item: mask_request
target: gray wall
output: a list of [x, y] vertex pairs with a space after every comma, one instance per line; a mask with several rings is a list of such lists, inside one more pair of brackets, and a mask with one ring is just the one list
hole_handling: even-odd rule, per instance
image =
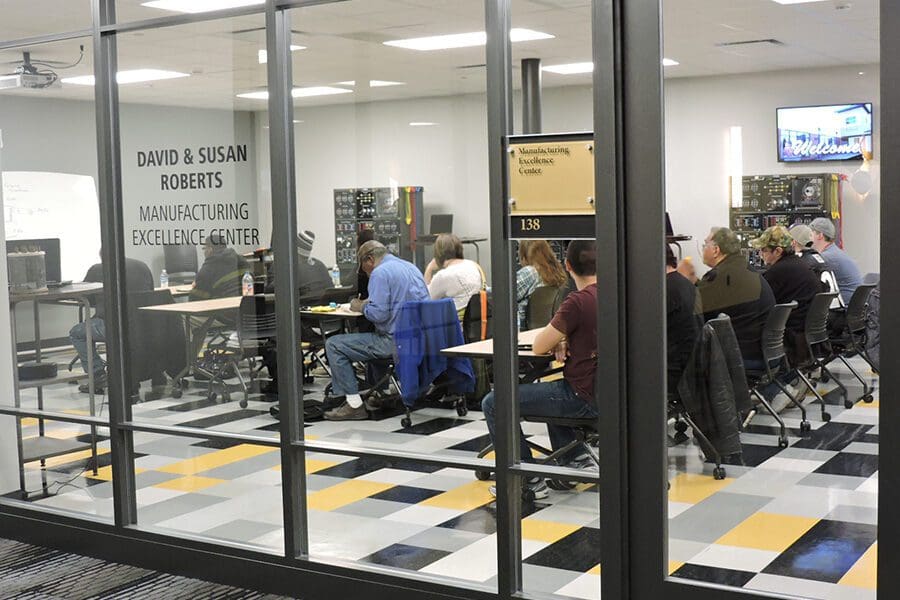
[[[143, 205], [209, 202], [246, 202], [249, 206], [249, 218], [244, 222], [227, 221], [221, 222], [185, 223], [184, 226], [257, 228], [256, 174], [257, 168], [254, 135], [254, 117], [252, 113], [127, 104], [121, 106], [123, 197], [125, 207], [126, 253], [147, 263], [156, 278], [163, 267], [163, 247], [132, 245], [132, 228], [170, 228], [174, 225], [140, 222], [138, 207]], [[52, 171], [97, 176], [94, 103], [41, 98], [36, 93], [29, 96], [0, 95], [0, 126], [4, 139], [4, 169], [14, 171]], [[136, 151], [175, 148], [181, 156], [185, 147], [195, 150], [200, 146], [247, 144], [247, 162], [207, 166], [137, 167]], [[223, 186], [218, 190], [160, 191], [160, 174], [210, 170], [222, 172]], [[66, 336], [77, 315], [73, 309], [44, 307], [42, 314], [42, 337], [49, 338]], [[17, 329], [20, 341], [34, 338], [30, 307], [23, 305], [17, 313]], [[100, 247], [100, 239], [83, 241], [85, 251], [96, 255]], [[252, 250], [252, 243], [235, 247], [239, 251]]]

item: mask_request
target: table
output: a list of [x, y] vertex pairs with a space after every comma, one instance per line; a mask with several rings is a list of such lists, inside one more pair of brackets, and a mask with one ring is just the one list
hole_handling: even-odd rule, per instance
[[[103, 287], [101, 283], [90, 283], [86, 282], [31, 292], [11, 292], [9, 297], [13, 356], [18, 357], [15, 313], [17, 305], [24, 302], [32, 302], [34, 306], [35, 361], [40, 363], [42, 359], [40, 324], [40, 304], [56, 304], [75, 303], [83, 308], [86, 326], [86, 341], [89, 349], [93, 347], [93, 336], [90, 324], [91, 300], [102, 293]], [[26, 491], [24, 464], [40, 459], [43, 467], [44, 459], [90, 448], [93, 464], [93, 473], [97, 473], [97, 453], [96, 426], [91, 425], [90, 443], [44, 437], [44, 418], [38, 418], [39, 436], [26, 440], [22, 440], [21, 418], [16, 417], [17, 442], [20, 464], [20, 484], [24, 495]], [[48, 385], [88, 379], [90, 416], [96, 415], [93, 373], [93, 352], [88, 352], [87, 362], [88, 372], [64, 374], [51, 378], [20, 382], [18, 375], [18, 358], [13, 370], [15, 408], [21, 408], [20, 389], [37, 387], [38, 410], [43, 410], [43, 387]], [[47, 484], [45, 475], [41, 481], [46, 492]]]
[[193, 288], [193, 284], [186, 284], [182, 285], [168, 286], [160, 287], [156, 287], [154, 291], [160, 291], [169, 290], [173, 297], [177, 298], [189, 295]]
[[[488, 360], [494, 357], [494, 339], [487, 339], [444, 349], [440, 352], [444, 355]], [[547, 374], [547, 366], [552, 363], [554, 358], [552, 354], [537, 354], [531, 350], [518, 350], [518, 357], [528, 362], [530, 367], [520, 378], [520, 383], [530, 383]], [[519, 331], [518, 336], [518, 344], [532, 345], [537, 336], [543, 328], [531, 329], [533, 330]]]

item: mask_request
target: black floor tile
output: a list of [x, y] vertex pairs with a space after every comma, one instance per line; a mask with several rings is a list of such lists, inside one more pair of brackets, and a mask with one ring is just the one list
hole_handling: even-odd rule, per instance
[[190, 445], [195, 447], [199, 447], [215, 449], [225, 449], [237, 446], [246, 442], [224, 440], [222, 439], [207, 439]]
[[219, 401], [215, 400], [210, 400], [204, 396], [203, 398], [174, 405], [161, 408], [164, 410], [178, 412], [188, 412], [205, 408], [219, 404]]
[[764, 569], [763, 573], [793, 577], [833, 583], [837, 583], [875, 541], [877, 537], [877, 526], [874, 525], [826, 520], [821, 520]]
[[321, 475], [351, 479], [385, 468], [425, 473], [432, 473], [439, 470], [443, 467], [396, 459], [367, 458], [363, 457], [342, 463], [317, 472], [316, 475]]
[[372, 563], [410, 570], [418, 570], [450, 554], [451, 552], [402, 544], [393, 544], [385, 548], [360, 559], [363, 562]]
[[878, 471], [878, 455], [872, 455], [841, 452], [826, 462], [813, 472], [815, 473], [841, 475], [861, 477], [868, 477]]
[[537, 565], [584, 573], [601, 562], [600, 545], [600, 530], [595, 528], [583, 527], [523, 560], [524, 564]]
[[732, 587], [742, 587], [757, 575], [756, 573], [722, 568], [691, 564], [684, 564], [671, 575], [674, 577], [717, 584]]
[[[742, 453], [738, 456], [723, 457], [723, 464], [755, 467], [758, 466], [770, 458], [778, 454], [782, 450], [777, 446], [767, 446], [751, 444], [742, 444]], [[773, 437], [773, 442], [778, 438]]]
[[245, 409], [240, 409], [234, 411], [212, 416], [180, 423], [177, 423], [178, 426], [186, 427], [205, 428], [213, 428], [228, 423], [261, 415], [269, 414], [268, 411]]
[[434, 496], [441, 494], [441, 491], [398, 485], [370, 497], [374, 499], [412, 504], [416, 504]]
[[829, 422], [812, 431], [804, 438], [794, 443], [792, 447], [798, 448], [837, 451], [841, 450], [851, 443], [860, 440], [872, 426], [846, 423]]
[[481, 435], [469, 440], [451, 446], [447, 449], [455, 450], [459, 450], [477, 452], [488, 446], [491, 442], [489, 434]]

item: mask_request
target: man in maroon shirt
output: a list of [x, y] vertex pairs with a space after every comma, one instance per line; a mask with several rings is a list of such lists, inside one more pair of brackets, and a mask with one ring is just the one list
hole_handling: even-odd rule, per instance
[[[565, 266], [575, 282], [577, 290], [569, 294], [550, 322], [535, 338], [532, 349], [537, 354], [554, 353], [557, 360], [564, 362], [563, 379], [549, 382], [520, 385], [518, 389], [520, 416], [548, 416], [568, 418], [589, 418], [598, 416], [594, 395], [594, 382], [597, 364], [597, 313], [596, 250], [594, 241], [576, 240], [569, 243], [566, 254]], [[563, 447], [576, 438], [572, 428], [548, 425], [551, 446], [555, 450]], [[482, 408], [492, 441], [495, 437], [495, 395], [492, 391], [482, 400]], [[543, 478], [535, 477], [527, 480], [526, 484], [538, 499], [548, 497], [549, 491]], [[575, 468], [593, 465], [589, 455], [565, 456], [559, 461]], [[533, 460], [520, 427], [519, 432], [522, 462], [529, 462]]]

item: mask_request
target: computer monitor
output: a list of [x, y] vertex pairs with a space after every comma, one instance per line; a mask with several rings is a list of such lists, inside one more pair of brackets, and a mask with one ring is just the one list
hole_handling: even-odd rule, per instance
[[32, 239], [6, 240], [6, 246], [7, 254], [17, 251], [17, 249], [26, 250], [36, 247], [45, 252], [45, 264], [46, 278], [47, 282], [57, 282], [61, 281], [61, 263], [60, 242], [60, 238], [47, 238], [43, 239]]
[[444, 233], [452, 233], [453, 218], [453, 214], [433, 214], [430, 218], [430, 229], [429, 233], [432, 235], [436, 235]]
[[672, 238], [675, 234], [671, 222], [670, 217], [668, 212], [666, 210], [665, 215], [665, 235]]

